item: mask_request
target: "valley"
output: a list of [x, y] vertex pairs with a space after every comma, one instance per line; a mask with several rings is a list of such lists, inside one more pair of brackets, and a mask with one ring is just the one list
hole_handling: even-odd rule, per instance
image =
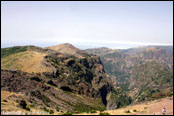
[[104, 66], [105, 71], [111, 76], [112, 80], [131, 96], [132, 96], [134, 102], [140, 101], [144, 101], [146, 99], [153, 99], [154, 97], [159, 98], [163, 96], [166, 96], [166, 94], [172, 94], [173, 90], [173, 47], [171, 46], [145, 46], [147, 47], [130, 48], [132, 49], [122, 50], [114, 50], [107, 48], [87, 49], [86, 51], [90, 54], [92, 54], [99, 55]]
[[[129, 106], [118, 109], [112, 110], [106, 110], [103, 112], [101, 113], [107, 113], [111, 115], [162, 115], [161, 111], [164, 106], [166, 107], [167, 111], [166, 110], [166, 115], [173, 115], [173, 97], [166, 97], [168, 98], [164, 98], [152, 101], [148, 101], [143, 103], [133, 104], [135, 105], [129, 105]], [[100, 111], [95, 112], [97, 113], [88, 113], [74, 114], [77, 115], [99, 115], [101, 114]]]
[[[71, 44], [65, 43], [60, 45], [43, 48], [35, 46], [18, 46], [7, 48], [1, 48], [1, 111], [21, 111], [27, 113], [35, 111], [44, 112], [48, 114], [89, 114], [98, 115], [105, 112], [111, 114], [116, 114], [127, 115], [126, 110], [130, 110], [131, 114], [148, 114], [157, 113], [157, 110], [153, 111], [153, 105], [159, 104], [159, 102], [163, 102], [171, 108], [171, 104], [169, 101], [173, 100], [173, 46], [162, 47], [160, 46], [150, 46], [125, 50], [104, 48], [98, 48], [83, 50], [78, 49]], [[144, 113], [144, 107], [149, 107]], [[172, 109], [169, 114], [173, 113]], [[133, 112], [134, 109], [138, 110]]]

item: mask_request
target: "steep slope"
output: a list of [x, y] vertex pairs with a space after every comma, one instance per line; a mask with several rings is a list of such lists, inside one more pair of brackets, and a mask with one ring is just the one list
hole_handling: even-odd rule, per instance
[[65, 44], [61, 44], [54, 46], [46, 47], [49, 49], [59, 52], [63, 54], [67, 54], [72, 55], [77, 57], [82, 58], [84, 54], [86, 55], [88, 54], [85, 54], [85, 52], [75, 47], [71, 44], [67, 43], [63, 43]]
[[[160, 97], [160, 95], [158, 94], [162, 94], [162, 96], [167, 96], [166, 93], [170, 94], [170, 91], [172, 94], [173, 88], [171, 85], [173, 85], [173, 47], [171, 46], [148, 46], [144, 47], [134, 48], [126, 50], [122, 50], [111, 53], [103, 53], [100, 57], [102, 62], [104, 66], [105, 71], [113, 78], [111, 79], [115, 79], [117, 84], [118, 85], [125, 91], [132, 96], [135, 101], [137, 101], [138, 96], [141, 97], [142, 92], [140, 91], [145, 89], [141, 89], [140, 85], [142, 85], [142, 88], [143, 88], [143, 85], [147, 87], [148, 92], [146, 94], [148, 93], [149, 95], [150, 96], [146, 95], [141, 99], [146, 100], [143, 98], [153, 96], [148, 89], [152, 85], [156, 87], [156, 90], [158, 87], [159, 92], [156, 96]], [[168, 83], [165, 83], [165, 86], [166, 87], [160, 88], [159, 85], [164, 83], [161, 82], [165, 82], [168, 81]], [[146, 83], [150, 81], [147, 80], [152, 80], [152, 79], [156, 81], [151, 81], [154, 83]], [[88, 53], [95, 53], [90, 51], [92, 51], [87, 50]], [[134, 88], [140, 88], [136, 90]], [[160, 79], [155, 79], [158, 78]]]
[[166, 115], [173, 115], [173, 97], [169, 97], [160, 99], [157, 100], [149, 101], [141, 103], [129, 105], [129, 106], [118, 109], [110, 110], [106, 110], [102, 112], [97, 111], [96, 113], [82, 113], [76, 115], [100, 115], [105, 113], [105, 114], [107, 113], [111, 115], [162, 115], [161, 111], [164, 106], [165, 106], [167, 110], [166, 111]]
[[173, 90], [173, 75], [171, 70], [167, 70], [164, 66], [155, 62], [147, 62], [147, 63], [137, 66], [134, 67], [132, 71], [131, 77], [129, 83], [130, 81], [130, 87], [129, 85], [130, 90], [136, 91], [135, 92], [131, 92], [131, 94], [133, 93], [134, 95], [134, 97], [133, 97], [135, 101], [143, 101], [147, 99], [151, 99], [160, 98], [172, 94]]
[[33, 46], [21, 46], [16, 47], [6, 48], [1, 49], [1, 69], [19, 70], [26, 72], [32, 73], [32, 72], [36, 73], [47, 72], [53, 72], [55, 70], [54, 67], [50, 66], [47, 66], [45, 60], [44, 61], [44, 56], [45, 56], [49, 53], [54, 53], [54, 51], [52, 51]]
[[128, 106], [126, 107], [114, 110], [107, 110], [103, 112], [105, 112], [110, 114], [111, 115], [162, 115], [161, 111], [164, 106], [165, 106], [167, 110], [166, 111], [166, 115], [173, 115], [173, 97], [169, 97], [160, 99], [157, 100], [149, 101], [133, 105]]
[[[17, 71], [13, 71], [1, 70], [1, 90], [13, 92], [17, 94], [22, 94], [24, 98], [13, 97], [17, 100], [14, 107], [18, 107], [18, 101], [23, 100], [27, 101], [27, 106], [31, 108], [36, 108], [44, 111], [45, 109], [50, 110], [57, 111], [55, 110], [71, 111], [75, 111], [75, 110], [80, 112], [81, 109], [75, 109], [81, 107], [84, 105], [86, 108], [86, 110], [95, 109], [104, 109], [105, 106], [102, 103], [99, 98], [93, 99], [95, 98], [92, 99], [88, 97], [75, 94], [72, 92], [66, 92], [50, 82], [50, 79], [49, 79], [43, 75], [36, 75]], [[94, 105], [94, 103], [96, 104], [98, 105]], [[14, 102], [16, 101], [11, 100]], [[33, 107], [30, 106], [32, 105]]]
[[149, 49], [164, 49], [167, 53], [172, 54], [173, 54], [173, 46], [141, 46], [143, 47], [132, 48], [124, 50], [121, 50], [123, 53], [128, 54], [134, 55], [138, 54], [143, 51]]
[[91, 54], [97, 55], [100, 56], [110, 53], [112, 53], [120, 50], [115, 50], [104, 47], [102, 47], [100, 48], [86, 49], [85, 51]]
[[[100, 110], [118, 108], [130, 104], [131, 101], [126, 95], [121, 95], [123, 94], [121, 90], [114, 87], [109, 76], [105, 72], [103, 66], [99, 57], [97, 56], [89, 55], [85, 53], [78, 52], [79, 55], [84, 57], [78, 57], [74, 55], [66, 53], [65, 54], [49, 49], [44, 49], [39, 47], [33, 46], [26, 46], [26, 51], [20, 51], [18, 52], [14, 50], [16, 48], [10, 48], [14, 52], [9, 53], [7, 48], [6, 52], [7, 56], [1, 57], [2, 65], [6, 70], [1, 70], [1, 90], [13, 92], [17, 94], [21, 92], [26, 96], [23, 98], [28, 104], [36, 106], [37, 109], [49, 111], [54, 111], [57, 109], [65, 111], [81, 112], [95, 110]], [[4, 63], [12, 63], [13, 64], [7, 65]], [[130, 102], [122, 103], [129, 100]], [[112, 94], [112, 97], [109, 95]], [[123, 99], [124, 101], [119, 100]]]
[[27, 46], [14, 46], [16, 47], [2, 48], [1, 49], [1, 58], [4, 57], [9, 56], [9, 55], [21, 52], [25, 52], [27, 50]]

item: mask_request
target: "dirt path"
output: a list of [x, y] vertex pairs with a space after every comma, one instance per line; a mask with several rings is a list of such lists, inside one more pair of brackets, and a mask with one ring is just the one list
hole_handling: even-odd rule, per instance
[[[111, 115], [155, 115], [153, 114], [157, 115], [161, 115], [161, 111], [164, 106], [166, 107], [166, 115], [173, 115], [173, 97], [171, 98], [165, 98], [157, 100], [151, 101], [145, 103], [135, 104], [137, 105], [132, 105], [122, 108], [114, 110], [107, 110], [103, 112], [105, 112], [109, 113]], [[99, 115], [99, 114], [98, 110], [97, 113], [87, 113], [77, 114], [80, 115]], [[130, 113], [126, 113], [126, 111], [130, 111]]]
[[158, 100], [160, 101], [154, 103], [150, 105], [149, 113], [151, 113], [155, 114], [153, 113], [157, 114], [161, 114], [161, 110], [165, 105], [166, 109], [166, 114], [171, 114], [172, 116], [173, 112], [173, 99], [169, 98], [165, 98], [167, 99]]
[[[173, 98], [165, 98], [161, 99], [153, 101], [148, 102], [135, 105], [129, 106], [128, 107], [115, 110], [109, 110], [104, 112], [107, 112], [112, 115], [114, 114], [115, 115], [119, 114], [122, 115], [132, 114], [137, 115], [151, 115], [149, 114], [154, 115], [154, 114], [156, 115], [160, 115], [161, 113], [162, 108], [165, 106], [166, 108], [166, 114], [171, 115], [173, 115]], [[128, 111], [129, 109], [130, 113], [126, 113], [124, 112]], [[136, 112], [134, 111], [132, 110], [136, 110]]]

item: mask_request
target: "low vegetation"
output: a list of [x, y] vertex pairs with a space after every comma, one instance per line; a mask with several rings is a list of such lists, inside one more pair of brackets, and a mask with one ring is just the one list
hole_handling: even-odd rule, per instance
[[169, 92], [167, 95], [170, 97], [174, 96], [173, 95], [173, 92]]
[[17, 53], [26, 51], [27, 49], [27, 47], [25, 46], [18, 46], [14, 47], [6, 48], [1, 48], [1, 58], [4, 57], [9, 56], [9, 55]]
[[[161, 98], [169, 96], [171, 96], [173, 95], [169, 92], [172, 91], [173, 81], [173, 76], [172, 71], [168, 70], [160, 64], [155, 62], [149, 62], [136, 67], [136, 68], [133, 69], [132, 76], [132, 80], [137, 80], [135, 81], [139, 83], [137, 83], [131, 84], [131, 87], [134, 88], [139, 88], [137, 93], [135, 94], [134, 99], [135, 100], [139, 101], [152, 100]], [[145, 73], [142, 73], [143, 72]]]
[[25, 108], [27, 109], [25, 110], [30, 111], [30, 108], [28, 107]]
[[100, 112], [99, 116], [100, 115], [111, 115], [109, 113], [105, 112]]
[[[170, 89], [170, 91], [173, 91], [173, 46], [164, 47], [158, 46], [146, 46], [148, 47], [139, 48], [135, 48], [124, 50], [117, 51], [113, 51], [113, 49], [101, 48], [96, 49], [91, 49], [85, 50], [89, 53], [91, 53], [100, 56], [102, 62], [104, 66], [105, 71], [113, 77], [113, 80], [116, 80], [117, 85], [124, 91], [132, 96], [133, 96], [133, 102], [140, 102], [162, 98], [168, 96], [173, 96], [173, 93], [165, 92], [166, 89]], [[116, 98], [119, 99], [119, 97]]]
[[[96, 113], [101, 110], [100, 115], [110, 115], [102, 111], [106, 109], [106, 105], [108, 109], [114, 109], [123, 107], [128, 105], [135, 101], [142, 101], [160, 98], [167, 96], [173, 96], [171, 85], [173, 85], [173, 76], [172, 71], [168, 70], [161, 64], [157, 62], [142, 62], [140, 63], [140, 60], [136, 56], [133, 58], [129, 56], [127, 58], [123, 53], [119, 52], [110, 53], [102, 58], [106, 57], [107, 61], [102, 64], [102, 62], [98, 56], [89, 56], [86, 54], [81, 54], [81, 58], [71, 55], [52, 52], [48, 54], [47, 52], [42, 53], [38, 50], [33, 52], [32, 50], [25, 52], [28, 48], [24, 46], [23, 47], [1, 48], [1, 60], [3, 61], [5, 69], [13, 69], [16, 71], [8, 70], [1, 70], [2, 75], [1, 76], [1, 89], [14, 92], [21, 92], [27, 96], [24, 100], [19, 102], [19, 106], [24, 109], [30, 111], [30, 108], [36, 108], [32, 102], [37, 102], [37, 106], [42, 105], [42, 109], [50, 114], [54, 114], [54, 110], [60, 111], [65, 108], [71, 112], [67, 112], [62, 115], [71, 115], [74, 113]], [[129, 97], [127, 93], [132, 91], [131, 87], [133, 88], [137, 88], [137, 93], [135, 92], [134, 98]], [[116, 76], [117, 86], [114, 85], [110, 79], [111, 79], [107, 74], [112, 74], [109, 76]], [[128, 113], [140, 111], [139, 109], [134, 109], [130, 109], [124, 112]], [[21, 72], [23, 71], [30, 72], [30, 74]], [[22, 54], [26, 54], [27, 55], [21, 58]], [[42, 51], [42, 47], [38, 49]], [[106, 99], [108, 95], [110, 98]], [[134, 65], [134, 64], [140, 64], [138, 65]], [[125, 67], [128, 65], [130, 67]], [[48, 69], [51, 71], [50, 73]]]
[[137, 112], [136, 108], [135, 110], [134, 108], [133, 112]]
[[130, 110], [126, 110], [128, 111], [125, 111], [125, 113], [131, 113]]
[[97, 113], [97, 111], [96, 110], [92, 110], [92, 111], [89, 112], [91, 113]]
[[61, 115], [73, 115], [73, 113], [68, 111], [65, 113]]
[[121, 88], [117, 89], [116, 89], [112, 91], [111, 95], [110, 99], [111, 97], [112, 102], [116, 102], [117, 106], [117, 108], [120, 108], [124, 106], [128, 105], [132, 102], [132, 98], [126, 95], [121, 89]]
[[44, 107], [43, 110], [49, 113], [50, 114], [54, 114], [54, 111], [52, 110], [50, 110]]
[[96, 113], [96, 110], [103, 110], [100, 108], [98, 108], [87, 105], [83, 104], [79, 104], [75, 105], [76, 112], [79, 113], [84, 113], [82, 112], [91, 113]]

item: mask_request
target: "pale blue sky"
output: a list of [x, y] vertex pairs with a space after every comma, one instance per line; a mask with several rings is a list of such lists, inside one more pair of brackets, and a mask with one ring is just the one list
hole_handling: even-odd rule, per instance
[[1, 2], [1, 47], [7, 47], [19, 45], [34, 45], [43, 47], [55, 45], [62, 43], [70, 43], [82, 49], [89, 48], [99, 47], [120, 48], [120, 49], [140, 46], [149, 45], [173, 45], [173, 2], [119, 2], [115, 1], [111, 2], [100, 2], [102, 1], [94, 2], [40, 2], [42, 1], [34, 2], [29, 1], [27, 2], [10, 2]]

